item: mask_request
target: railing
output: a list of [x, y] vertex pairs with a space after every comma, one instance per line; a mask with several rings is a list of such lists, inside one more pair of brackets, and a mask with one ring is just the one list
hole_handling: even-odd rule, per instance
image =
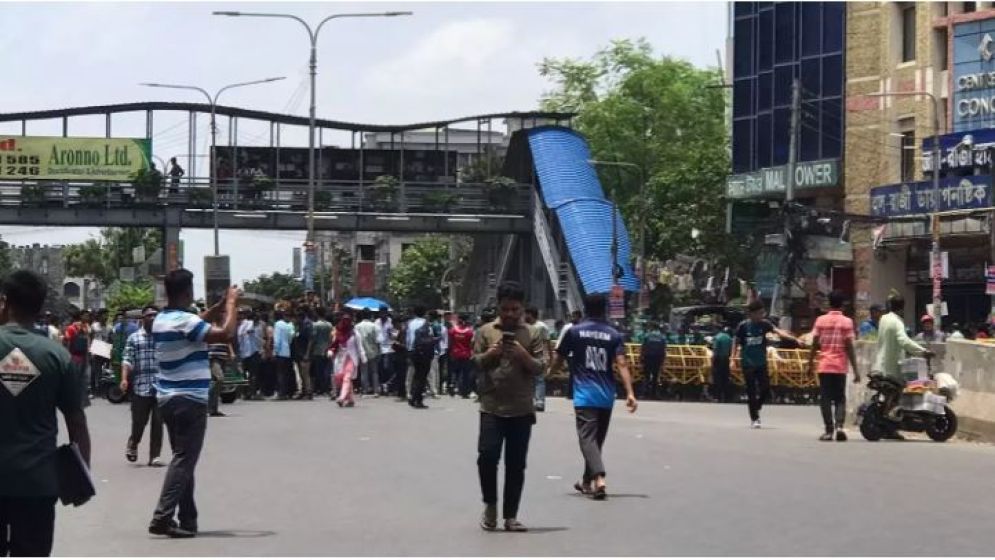
[[[522, 184], [499, 188], [483, 184], [469, 184], [405, 182], [393, 188], [377, 187], [371, 182], [349, 181], [326, 181], [315, 185], [315, 212], [500, 215], [528, 216], [531, 210], [532, 187]], [[132, 184], [124, 182], [36, 181], [0, 181], [0, 207], [45, 208], [118, 208], [175, 206], [184, 208], [213, 209], [213, 197], [210, 180], [205, 178], [183, 179], [174, 186], [167, 177], [159, 195], [150, 196], [137, 192]], [[281, 180], [277, 182], [256, 183], [226, 179], [218, 181], [218, 207], [222, 210], [257, 210], [303, 212], [308, 210], [308, 180]]]

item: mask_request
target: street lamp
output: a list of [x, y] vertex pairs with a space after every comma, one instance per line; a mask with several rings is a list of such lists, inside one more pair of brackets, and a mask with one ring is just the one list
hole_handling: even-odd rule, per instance
[[230, 11], [214, 11], [213, 15], [236, 17], [258, 17], [292, 19], [302, 24], [308, 33], [310, 44], [310, 56], [309, 60], [310, 82], [309, 135], [309, 152], [308, 190], [307, 241], [314, 242], [315, 160], [314, 152], [316, 117], [316, 79], [317, 57], [317, 40], [320, 32], [325, 23], [333, 19], [347, 18], [408, 16], [414, 14], [409, 11], [394, 11], [375, 13], [354, 13], [334, 14], [323, 18], [314, 29], [300, 17], [291, 14], [271, 13], [261, 13]]
[[[640, 289], [644, 289], [645, 282], [646, 256], [645, 238], [646, 234], [645, 223], [646, 218], [645, 173], [641, 165], [629, 162], [621, 162], [593, 160], [587, 162], [593, 166], [602, 166], [615, 167], [634, 170], [638, 173], [640, 184], [640, 198], [641, 202], [640, 215], [640, 259], [642, 266], [642, 272], [640, 280]], [[612, 270], [613, 278], [617, 284], [616, 268], [617, 264], [617, 238], [616, 211], [617, 203], [613, 195], [612, 199], [613, 209], [613, 224], [612, 257], [613, 265]]]
[[933, 204], [932, 225], [932, 247], [931, 252], [933, 261], [931, 273], [933, 281], [933, 313], [934, 323], [937, 330], [941, 330], [942, 316], [941, 310], [942, 302], [942, 270], [941, 265], [939, 207], [940, 200], [939, 177], [941, 162], [939, 135], [939, 121], [940, 103], [937, 97], [926, 91], [910, 91], [908, 92], [885, 92], [865, 94], [870, 97], [909, 96], [925, 96], [931, 98], [933, 105], [933, 148], [932, 191]]
[[213, 97], [204, 89], [196, 86], [153, 83], [141, 83], [140, 85], [147, 87], [192, 90], [202, 93], [207, 99], [211, 109], [211, 118], [210, 122], [211, 132], [211, 172], [210, 183], [213, 195], [214, 256], [219, 256], [219, 233], [218, 210], [218, 193], [216, 177], [216, 134], [217, 130], [216, 123], [216, 107], [218, 98], [224, 91], [235, 88], [284, 80], [284, 76], [227, 85], [218, 90]]

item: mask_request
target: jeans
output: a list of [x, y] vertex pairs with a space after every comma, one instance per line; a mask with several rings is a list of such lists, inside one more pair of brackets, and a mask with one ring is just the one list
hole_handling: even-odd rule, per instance
[[767, 401], [770, 390], [770, 383], [767, 365], [759, 367], [750, 367], [744, 368], [744, 375], [748, 400], [748, 407], [751, 420], [755, 421], [759, 420], [759, 414], [762, 407]]
[[0, 496], [0, 557], [46, 557], [51, 554], [54, 530], [56, 497], [18, 497]]
[[544, 373], [536, 376], [535, 383], [534, 404], [537, 409], [542, 410], [545, 408], [546, 391], [546, 381]]
[[609, 426], [612, 413], [612, 408], [577, 407], [575, 408], [576, 428], [581, 451], [585, 462], [585, 468], [582, 479], [585, 486], [598, 477], [606, 474], [602, 458], [602, 450]]
[[261, 392], [262, 385], [261, 372], [261, 355], [257, 352], [242, 360], [242, 366], [244, 371], [248, 374], [250, 393], [253, 397]]
[[288, 398], [294, 394], [296, 387], [295, 375], [293, 362], [290, 357], [276, 357], [277, 374], [278, 394], [279, 398]]
[[458, 389], [460, 396], [468, 398], [473, 389], [471, 381], [472, 363], [469, 359], [457, 359], [455, 358], [451, 360], [449, 367], [450, 379], [450, 395], [455, 387]]
[[391, 387], [395, 383], [394, 360], [394, 352], [389, 353], [382, 353], [379, 357], [379, 361], [380, 387], [378, 387], [378, 391], [383, 387]]
[[128, 450], [133, 451], [137, 454], [138, 447], [142, 439], [146, 425], [151, 419], [150, 438], [150, 459], [159, 457], [161, 453], [163, 430], [163, 422], [160, 414], [155, 396], [144, 397], [132, 394], [130, 398], [130, 403], [132, 422], [131, 434], [127, 443]]
[[719, 401], [724, 403], [729, 401], [731, 397], [730, 392], [730, 366], [728, 357], [721, 358], [713, 358], [712, 363], [712, 396]]
[[413, 372], [409, 395], [409, 401], [415, 404], [422, 404], [426, 387], [427, 379], [432, 365], [435, 361], [433, 357], [422, 357], [412, 356], [413, 368]]
[[643, 371], [643, 382], [642, 387], [643, 397], [650, 398], [656, 398], [658, 393], [659, 381], [659, 375], [665, 359], [665, 354], [658, 356], [643, 356], [643, 362], [644, 366]]
[[173, 455], [166, 474], [158, 504], [153, 516], [152, 525], [164, 526], [170, 523], [179, 508], [178, 517], [180, 525], [186, 528], [195, 528], [197, 524], [197, 511], [194, 499], [194, 472], [203, 446], [207, 423], [207, 405], [201, 402], [177, 395], [159, 405], [168, 432]]
[[330, 362], [326, 354], [325, 356], [312, 356], [310, 362], [310, 371], [309, 373], [315, 394], [323, 394], [330, 393], [331, 389], [331, 385], [329, 367]]
[[361, 381], [363, 394], [377, 394], [379, 391], [380, 380], [379, 371], [379, 356], [368, 360], [366, 363], [361, 365]]
[[[819, 373], [820, 387], [820, 407], [825, 427], [826, 433], [832, 433], [836, 429], [840, 429], [844, 427], [846, 412], [846, 374], [828, 373]], [[835, 418], [832, 412], [835, 405]]]
[[503, 513], [504, 519], [513, 519], [517, 517], [523, 486], [531, 429], [536, 420], [534, 415], [515, 417], [503, 417], [481, 412], [478, 442], [478, 458], [477, 462], [483, 502], [489, 505], [496, 505], [498, 501], [498, 468], [503, 446], [505, 453], [505, 475]]

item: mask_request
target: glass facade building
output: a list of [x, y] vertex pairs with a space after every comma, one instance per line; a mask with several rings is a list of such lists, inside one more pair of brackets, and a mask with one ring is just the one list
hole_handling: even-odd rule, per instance
[[792, 92], [792, 81], [797, 78], [801, 86], [801, 107], [798, 161], [841, 158], [843, 153], [845, 70], [845, 28], [846, 6], [841, 2], [735, 2], [733, 6], [733, 82], [732, 173], [743, 173], [788, 164]]

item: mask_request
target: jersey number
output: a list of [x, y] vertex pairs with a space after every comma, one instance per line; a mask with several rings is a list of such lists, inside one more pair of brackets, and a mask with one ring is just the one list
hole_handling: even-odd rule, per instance
[[590, 370], [598, 372], [603, 372], [607, 371], [607, 354], [605, 349], [601, 348], [588, 346], [586, 350], [586, 367]]

